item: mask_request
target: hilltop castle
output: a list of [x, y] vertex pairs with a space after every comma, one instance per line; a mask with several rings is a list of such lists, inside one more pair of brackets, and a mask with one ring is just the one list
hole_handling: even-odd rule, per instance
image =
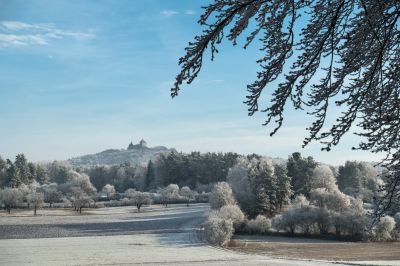
[[131, 141], [127, 148], [127, 150], [137, 149], [139, 148], [141, 149], [146, 148], [148, 147], [146, 141], [142, 139], [141, 139], [139, 143], [135, 145], [131, 142], [133, 141]]

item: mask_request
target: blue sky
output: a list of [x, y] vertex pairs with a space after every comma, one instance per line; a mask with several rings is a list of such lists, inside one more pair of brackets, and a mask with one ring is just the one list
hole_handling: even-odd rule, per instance
[[202, 72], [192, 85], [184, 87], [179, 97], [170, 99], [169, 90], [179, 69], [177, 63], [186, 45], [201, 28], [196, 24], [202, 7], [211, 1], [164, 0], [124, 1], [2, 0], [0, 5], [0, 155], [10, 158], [23, 151], [31, 161], [61, 160], [110, 148], [125, 148], [131, 140], [135, 142], [143, 138], [152, 146], [163, 145], [182, 151], [232, 151], [242, 153], [255, 153], [284, 158], [295, 151], [314, 156], [317, 160], [334, 164], [343, 163], [346, 159], [357, 160], [377, 160], [370, 153], [350, 151], [350, 147], [358, 142], [357, 137], [350, 135], [345, 138], [342, 143], [329, 153], [320, 151], [321, 145], [317, 143], [301, 150], [302, 139], [307, 135], [305, 129], [311, 121], [306, 114], [289, 110], [283, 128], [271, 139], [268, 129], [261, 126], [264, 118], [262, 113], [248, 118], [246, 106], [242, 103], [246, 95], [246, 85], [255, 79], [258, 67], [255, 62], [260, 55], [256, 44], [245, 50], [225, 42], [215, 61], [211, 62], [206, 58]]

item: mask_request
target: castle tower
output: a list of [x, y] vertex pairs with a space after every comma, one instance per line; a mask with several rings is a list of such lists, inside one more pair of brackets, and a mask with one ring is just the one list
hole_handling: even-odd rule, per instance
[[139, 143], [139, 146], [142, 148], [147, 148], [147, 144], [145, 140], [141, 139]]
[[131, 141], [127, 148], [127, 150], [131, 150], [134, 149], [134, 146], [132, 142]]

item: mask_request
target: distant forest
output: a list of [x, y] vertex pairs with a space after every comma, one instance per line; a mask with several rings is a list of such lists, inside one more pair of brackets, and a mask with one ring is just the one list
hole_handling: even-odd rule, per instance
[[[108, 166], [73, 167], [65, 163], [56, 161], [44, 164], [36, 164], [28, 161], [23, 154], [18, 154], [14, 160], [0, 158], [0, 188], [17, 188], [23, 185], [27, 186], [36, 183], [40, 185], [51, 184], [64, 194], [68, 194], [68, 186], [79, 183], [86, 182], [87, 192], [100, 191], [108, 184], [114, 186], [116, 191], [122, 193], [128, 189], [135, 189], [141, 191], [155, 191], [170, 184], [176, 184], [180, 187], [186, 186], [198, 192], [209, 192], [215, 183], [227, 180], [230, 171], [232, 176], [232, 171], [245, 161], [248, 163], [263, 158], [262, 156], [255, 154], [244, 156], [234, 153], [204, 153], [194, 152], [187, 154], [175, 152], [158, 156], [155, 160], [150, 160], [147, 164], [133, 165], [128, 162], [120, 165]], [[348, 161], [343, 165], [335, 167], [319, 163], [312, 157], [304, 157], [298, 152], [288, 156], [288, 160], [278, 159], [272, 161], [277, 165], [281, 165], [281, 173], [277, 173], [279, 181], [289, 177], [289, 185], [293, 195], [303, 194], [307, 197], [316, 182], [334, 182], [342, 192], [348, 195], [359, 198], [368, 203], [372, 203], [374, 198], [379, 192], [384, 182], [378, 171], [370, 163], [353, 161]], [[243, 176], [252, 176], [244, 172]], [[251, 171], [246, 167], [244, 171]]]

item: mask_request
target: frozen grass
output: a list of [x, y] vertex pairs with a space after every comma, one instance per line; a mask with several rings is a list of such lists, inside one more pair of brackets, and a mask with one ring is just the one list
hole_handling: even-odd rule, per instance
[[202, 220], [209, 207], [205, 204], [193, 204], [189, 208], [184, 205], [172, 205], [167, 208], [159, 206], [152, 206], [145, 208], [143, 213], [138, 214], [134, 207], [121, 207], [85, 210], [84, 215], [79, 215], [71, 210], [51, 209], [40, 210], [39, 216], [33, 217], [31, 211], [18, 211], [9, 216], [2, 213], [0, 219], [0, 265], [144, 265], [247, 265], [339, 265], [321, 261], [280, 259], [258, 255], [241, 253], [220, 248], [210, 246], [200, 241], [196, 234], [198, 225]]
[[[366, 264], [366, 260], [373, 264], [378, 264], [389, 265], [400, 265], [400, 242], [345, 242], [305, 238], [278, 237], [274, 236], [247, 236], [243, 235], [235, 237], [231, 242], [229, 249], [234, 251], [243, 252], [249, 254], [262, 254], [275, 257], [303, 259], [314, 259], [334, 261], [351, 261], [354, 263]], [[363, 261], [362, 263], [358, 261]]]

